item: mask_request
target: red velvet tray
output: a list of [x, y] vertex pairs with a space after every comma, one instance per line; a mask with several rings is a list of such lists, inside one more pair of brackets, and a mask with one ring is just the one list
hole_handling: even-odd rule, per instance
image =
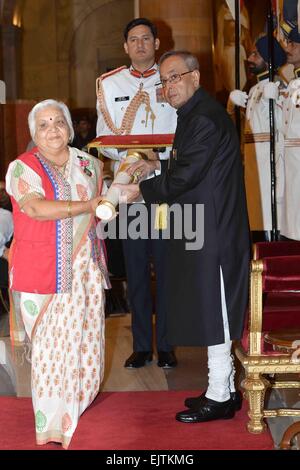
[[88, 148], [103, 148], [107, 147], [120, 148], [158, 148], [171, 147], [173, 143], [174, 134], [152, 134], [148, 135], [124, 135], [120, 136], [114, 135], [99, 136], [88, 144]]

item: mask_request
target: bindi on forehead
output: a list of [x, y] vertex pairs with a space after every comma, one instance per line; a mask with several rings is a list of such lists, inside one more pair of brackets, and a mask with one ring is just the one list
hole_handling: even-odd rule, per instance
[[43, 120], [55, 121], [57, 120], [64, 119], [64, 116], [60, 114], [56, 115], [52, 115], [44, 117], [43, 116]]
[[56, 116], [52, 117], [54, 116], [42, 116], [37, 118], [39, 119], [37, 120], [44, 121], [53, 121], [57, 118]]

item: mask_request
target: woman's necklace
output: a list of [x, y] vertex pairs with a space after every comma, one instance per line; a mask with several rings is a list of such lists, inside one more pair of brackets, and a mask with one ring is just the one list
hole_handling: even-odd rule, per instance
[[67, 164], [69, 160], [68, 158], [64, 163], [60, 165], [53, 163], [52, 164], [58, 171], [64, 175], [66, 171]]
[[64, 176], [65, 176], [66, 170], [69, 160], [69, 155], [67, 159], [63, 164], [58, 164], [56, 163], [52, 160], [47, 159], [54, 168], [58, 171]]

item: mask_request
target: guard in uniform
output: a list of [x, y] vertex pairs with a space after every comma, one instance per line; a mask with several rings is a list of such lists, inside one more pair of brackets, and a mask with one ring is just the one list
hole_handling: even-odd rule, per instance
[[300, 35], [298, 31], [298, 25], [295, 18], [295, 22], [287, 21], [281, 25], [287, 39], [286, 44], [287, 62], [294, 65], [295, 79], [291, 80], [287, 89], [287, 96], [283, 106], [283, 123], [284, 145], [285, 183], [281, 228], [281, 233], [287, 238], [294, 240], [300, 240], [300, 213], [299, 209], [300, 193]]
[[[232, 103], [246, 108], [244, 135], [244, 149], [245, 179], [248, 211], [250, 227], [254, 241], [270, 240], [270, 232], [272, 228], [271, 193], [270, 146], [269, 100], [274, 99], [275, 134], [276, 182], [276, 201], [278, 228], [280, 230], [280, 222], [284, 183], [283, 138], [281, 131], [282, 123], [282, 108], [286, 85], [278, 76], [275, 83], [269, 81], [268, 62], [268, 39], [266, 35], [262, 35], [256, 41], [252, 51], [248, 58], [249, 69], [257, 78], [257, 84], [250, 89], [249, 96], [244, 92], [237, 90], [231, 92], [229, 100], [228, 111], [234, 111]], [[274, 61], [275, 71], [286, 63], [286, 54], [276, 39], [274, 37]]]
[[[162, 86], [158, 85], [160, 81], [158, 67], [155, 61], [155, 52], [159, 47], [159, 41], [155, 25], [148, 20], [143, 18], [133, 19], [125, 28], [124, 33], [125, 42], [124, 47], [132, 62], [130, 68], [122, 67], [102, 75], [97, 81], [97, 136], [110, 135], [118, 136], [132, 134], [171, 134], [175, 132], [177, 118], [176, 111], [165, 101]], [[166, 240], [160, 239], [152, 240], [150, 232], [151, 228], [150, 211], [149, 206], [149, 233], [147, 239], [130, 239], [122, 240], [127, 275], [129, 299], [132, 315], [133, 353], [125, 362], [125, 368], [137, 368], [143, 366], [152, 359], [152, 313], [153, 309], [151, 291], [151, 263], [153, 263], [156, 277], [156, 344], [158, 355], [158, 367], [169, 368], [176, 366], [177, 362], [171, 346], [166, 341], [166, 313], [164, 265]], [[170, 156], [168, 151], [158, 154], [150, 150], [148, 154], [149, 161], [143, 161], [143, 167], [139, 168], [142, 177], [152, 177], [160, 173], [156, 170], [151, 171], [151, 159], [166, 159]], [[126, 155], [126, 151], [107, 148], [103, 150], [104, 155], [116, 161], [115, 172], [118, 168], [121, 161]], [[128, 218], [129, 224], [132, 219]]]

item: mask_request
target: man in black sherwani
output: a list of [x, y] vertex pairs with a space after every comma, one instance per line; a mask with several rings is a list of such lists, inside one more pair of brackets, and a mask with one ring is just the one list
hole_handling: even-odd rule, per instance
[[[239, 143], [234, 125], [224, 109], [200, 85], [199, 63], [196, 57], [185, 51], [171, 51], [163, 55], [160, 61], [161, 81], [167, 101], [177, 110], [178, 120], [170, 163], [157, 161], [149, 163], [139, 162], [131, 167], [130, 172], [145, 173], [149, 166], [162, 169], [161, 176], [136, 184], [119, 186], [129, 202], [135, 198], [140, 190], [147, 203], [157, 204], [166, 203], [170, 206], [176, 204], [190, 215], [195, 233], [204, 232], [204, 245], [194, 250], [185, 232], [179, 240], [171, 235], [168, 245], [167, 259], [168, 339], [171, 344], [185, 346], [208, 346], [208, 359], [209, 377], [207, 391], [198, 397], [185, 399], [187, 410], [177, 413], [176, 420], [188, 423], [233, 418], [235, 413], [241, 406], [241, 393], [235, 391], [233, 358], [231, 354], [232, 341], [241, 338], [248, 298], [249, 246], [249, 233], [242, 165], [239, 150]], [[197, 208], [204, 207], [204, 215], [200, 226]], [[174, 232], [180, 220], [175, 215], [172, 219]]]

